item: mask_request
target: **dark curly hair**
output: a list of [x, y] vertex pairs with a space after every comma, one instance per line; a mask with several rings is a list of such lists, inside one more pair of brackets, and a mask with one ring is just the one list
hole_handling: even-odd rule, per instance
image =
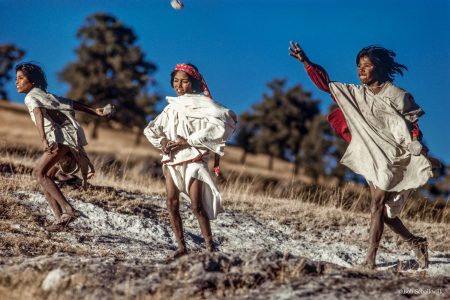
[[[203, 87], [201, 81], [198, 80], [188, 74], [186, 75], [188, 76], [190, 83], [191, 81], [192, 88], [194, 93], [199, 93], [199, 94], [203, 92]], [[175, 74], [179, 71], [172, 71], [170, 75], [171, 76], [171, 80], [170, 82], [173, 89], [173, 82]], [[190, 63], [185, 63], [195, 69], [198, 73], [199, 72], [197, 67], [194, 65]]]
[[408, 69], [405, 65], [397, 63], [394, 59], [396, 55], [394, 51], [387, 49], [383, 47], [374, 45], [370, 45], [360, 50], [356, 57], [356, 65], [358, 65], [361, 57], [368, 57], [375, 67], [377, 73], [383, 81], [394, 81], [394, 77], [397, 73], [403, 76], [403, 71]]
[[34, 86], [32, 87], [37, 87], [45, 91], [46, 91], [48, 85], [46, 77], [44, 72], [41, 67], [37, 65], [32, 63], [27, 62], [25, 63], [21, 63], [17, 65], [16, 64], [15, 70], [17, 74], [18, 71], [22, 71], [28, 80]]

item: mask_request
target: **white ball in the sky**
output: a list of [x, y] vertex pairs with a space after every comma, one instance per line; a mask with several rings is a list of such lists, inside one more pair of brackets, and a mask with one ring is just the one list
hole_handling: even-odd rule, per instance
[[184, 5], [182, 1], [180, 0], [171, 0], [170, 5], [171, 3], [172, 8], [177, 9], [175, 10], [180, 10], [184, 8]]

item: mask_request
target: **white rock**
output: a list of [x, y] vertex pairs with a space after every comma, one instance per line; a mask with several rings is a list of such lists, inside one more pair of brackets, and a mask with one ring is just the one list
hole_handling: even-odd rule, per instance
[[61, 282], [66, 274], [64, 271], [59, 268], [51, 271], [48, 274], [41, 284], [42, 289], [46, 291], [50, 290], [54, 290], [58, 288]]

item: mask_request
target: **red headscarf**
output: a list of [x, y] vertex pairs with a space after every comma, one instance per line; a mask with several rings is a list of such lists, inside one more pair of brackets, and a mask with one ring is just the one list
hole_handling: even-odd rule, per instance
[[174, 69], [174, 71], [183, 71], [197, 80], [201, 82], [204, 95], [210, 98], [212, 98], [211, 94], [207, 85], [202, 75], [196, 70], [191, 66], [187, 64], [177, 64]]

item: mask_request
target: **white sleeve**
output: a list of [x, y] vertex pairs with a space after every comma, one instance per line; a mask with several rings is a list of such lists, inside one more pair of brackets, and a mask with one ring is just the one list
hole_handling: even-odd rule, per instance
[[421, 116], [425, 114], [425, 113], [419, 105], [417, 105], [412, 95], [408, 93], [404, 93], [406, 94], [402, 97], [401, 97], [399, 102], [397, 106], [397, 110], [410, 122], [416, 122]]
[[194, 147], [201, 148], [206, 148], [217, 154], [222, 156], [224, 153], [224, 149], [226, 141], [229, 140], [232, 134], [235, 130], [235, 121], [230, 118], [225, 122], [210, 122], [213, 120], [210, 119], [207, 126], [200, 130], [195, 132], [189, 136], [187, 140], [188, 144]]
[[151, 144], [158, 149], [162, 150], [162, 146], [161, 143], [164, 139], [168, 139], [163, 129], [168, 125], [168, 118], [167, 113], [164, 111], [159, 115], [153, 120], [152, 120], [144, 130], [144, 134]]
[[42, 102], [37, 98], [28, 94], [27, 94], [25, 98], [25, 104], [30, 112], [31, 112], [37, 107], [42, 107], [44, 106]]
[[73, 100], [68, 98], [53, 95], [59, 102], [61, 106], [61, 108], [66, 109], [73, 110]]

